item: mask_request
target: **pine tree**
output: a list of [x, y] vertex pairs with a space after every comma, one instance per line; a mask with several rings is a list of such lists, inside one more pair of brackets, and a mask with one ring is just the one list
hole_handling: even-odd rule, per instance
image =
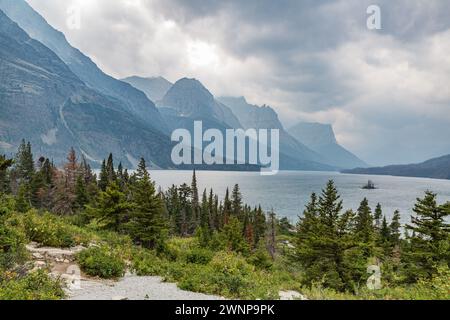
[[173, 184], [166, 192], [165, 199], [167, 211], [170, 222], [171, 228], [173, 233], [177, 235], [181, 235], [181, 210], [182, 210], [180, 201], [178, 188]]
[[369, 258], [374, 254], [375, 244], [375, 232], [373, 224], [373, 218], [369, 204], [367, 199], [365, 198], [361, 203], [358, 209], [356, 219], [356, 226], [355, 231], [361, 247], [365, 258]]
[[31, 209], [30, 193], [29, 189], [29, 185], [25, 183], [22, 183], [19, 187], [18, 193], [16, 199], [16, 210], [22, 213], [24, 213]]
[[164, 244], [168, 231], [168, 224], [164, 217], [163, 204], [161, 198], [157, 195], [154, 184], [151, 180], [147, 170], [145, 160], [141, 159], [135, 175], [136, 180], [132, 187], [132, 193], [133, 209], [131, 215], [131, 220], [129, 224], [131, 234], [136, 241], [148, 248], [161, 250], [164, 246]]
[[74, 211], [78, 212], [84, 209], [86, 204], [89, 202], [89, 197], [83, 177], [83, 176], [79, 175], [77, 179], [75, 187]]
[[393, 246], [397, 246], [400, 245], [401, 231], [401, 217], [400, 213], [397, 209], [394, 213], [392, 220], [389, 227], [390, 233], [390, 240]]
[[115, 183], [111, 183], [105, 191], [100, 192], [96, 200], [95, 206], [87, 206], [87, 212], [89, 217], [96, 220], [103, 229], [110, 230], [117, 232], [121, 231], [122, 226], [125, 222], [125, 219], [132, 208], [132, 204], [127, 201], [125, 194], [120, 191], [118, 185]]
[[382, 222], [380, 232], [380, 242], [383, 244], [389, 244], [391, 240], [391, 231], [389, 226], [387, 222], [386, 216], [384, 216]]
[[268, 239], [268, 250], [272, 260], [275, 260], [276, 250], [276, 227], [277, 223], [276, 220], [276, 216], [273, 210], [270, 211], [268, 222], [269, 222]]
[[222, 212], [222, 217], [223, 225], [224, 225], [228, 224], [232, 210], [232, 204], [229, 197], [229, 189], [227, 188], [224, 200]]
[[101, 167], [100, 175], [98, 185], [99, 189], [105, 192], [108, 185], [108, 174], [105, 160], [103, 160]]
[[233, 215], [242, 221], [242, 217], [241, 213], [242, 209], [242, 197], [239, 186], [240, 185], [236, 184], [233, 189], [231, 197], [231, 211]]
[[0, 155], [0, 194], [9, 192], [10, 188], [10, 184], [9, 177], [8, 169], [12, 166], [14, 162], [13, 159], [7, 159], [5, 155]]
[[263, 242], [267, 230], [266, 217], [260, 205], [256, 210], [253, 231], [254, 229], [254, 242], [255, 240], [254, 246], [257, 247], [259, 242]]
[[184, 237], [188, 236], [190, 232], [189, 228], [190, 214], [192, 211], [190, 199], [191, 192], [191, 188], [186, 184], [182, 184], [179, 188], [180, 211], [179, 222], [181, 236]]
[[23, 139], [19, 147], [15, 162], [15, 170], [17, 173], [17, 178], [19, 178], [21, 182], [29, 183], [31, 180], [35, 172], [33, 157], [32, 151], [31, 150], [31, 146], [30, 142], [26, 142]]
[[117, 176], [114, 168], [113, 155], [111, 154], [110, 153], [106, 164], [106, 172], [107, 176], [108, 184], [111, 183], [117, 182]]
[[231, 251], [238, 252], [245, 254], [247, 254], [249, 250], [248, 245], [242, 233], [243, 228], [242, 224], [236, 217], [232, 216], [229, 220], [228, 224], [224, 226], [224, 227], [221, 233], [222, 240], [225, 244], [226, 248]]
[[198, 190], [196, 174], [196, 172], [194, 169], [193, 173], [191, 187], [191, 197], [192, 197], [191, 201], [192, 213], [191, 218], [192, 216], [191, 225], [191, 231], [195, 231], [199, 224], [200, 216], [199, 194]]
[[317, 202], [315, 195], [311, 196], [311, 201], [306, 208], [304, 216], [297, 227], [298, 228], [295, 259], [302, 265], [304, 272], [304, 284], [311, 285], [315, 282], [321, 282], [328, 287], [341, 291], [346, 290], [352, 290], [354, 285], [361, 281], [366, 269], [366, 259], [362, 257], [354, 232], [355, 226], [355, 214], [351, 211], [342, 212], [342, 202], [333, 181], [329, 181]]
[[378, 232], [380, 230], [383, 216], [382, 208], [380, 203], [378, 203], [375, 210], [374, 215], [375, 227]]
[[423, 199], [418, 199], [413, 210], [417, 216], [411, 217], [411, 224], [406, 225], [406, 228], [412, 232], [408, 249], [405, 255], [408, 265], [409, 279], [414, 280], [422, 278], [429, 278], [436, 274], [438, 265], [442, 263], [450, 265], [450, 227], [446, 220], [450, 214], [450, 205], [438, 205], [436, 200], [437, 194], [427, 191]]

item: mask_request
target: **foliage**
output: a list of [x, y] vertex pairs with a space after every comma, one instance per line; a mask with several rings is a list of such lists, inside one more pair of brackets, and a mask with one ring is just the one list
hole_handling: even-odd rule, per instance
[[0, 300], [58, 300], [64, 298], [65, 295], [61, 283], [59, 279], [52, 279], [45, 271], [41, 270], [41, 271], [30, 272], [24, 276], [20, 276], [12, 272], [0, 272]]
[[77, 260], [82, 270], [87, 274], [91, 276], [96, 276], [107, 279], [116, 278], [122, 277], [125, 273], [126, 264], [120, 256], [120, 255], [112, 251], [110, 247], [102, 246], [104, 247], [94, 247], [84, 250], [77, 254]]
[[39, 214], [36, 210], [32, 210], [17, 219], [22, 220], [22, 221], [25, 232], [29, 240], [36, 242], [44, 246], [59, 247], [71, 247], [75, 245], [88, 244], [91, 238], [91, 234], [88, 232], [80, 228], [65, 222], [64, 220], [55, 216], [50, 213]]
[[0, 270], [7, 270], [12, 268], [18, 264], [23, 263], [26, 259], [28, 255], [25, 246], [26, 242], [26, 238], [25, 234], [21, 228], [17, 228], [14, 224], [8, 223], [7, 216], [1, 216], [0, 219]]

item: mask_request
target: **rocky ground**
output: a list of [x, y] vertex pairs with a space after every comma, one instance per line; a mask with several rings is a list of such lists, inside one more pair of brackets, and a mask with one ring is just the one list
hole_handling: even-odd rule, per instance
[[[85, 248], [79, 246], [67, 249], [40, 247], [35, 243], [32, 243], [26, 247], [32, 255], [34, 262], [35, 268], [48, 268], [53, 276], [63, 278], [68, 284], [66, 291], [68, 300], [220, 300], [225, 298], [216, 296], [184, 291], [178, 288], [176, 284], [166, 283], [159, 277], [143, 277], [127, 273], [123, 278], [117, 281], [97, 279], [83, 275], [75, 261], [75, 255]], [[293, 291], [280, 292], [280, 300], [293, 300], [295, 299], [306, 300], [300, 293]]]

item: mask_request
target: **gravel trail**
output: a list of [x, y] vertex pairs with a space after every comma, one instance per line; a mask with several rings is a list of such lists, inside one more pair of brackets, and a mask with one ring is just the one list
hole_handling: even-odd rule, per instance
[[132, 275], [128, 275], [116, 282], [110, 281], [81, 279], [81, 289], [77, 289], [67, 290], [68, 300], [222, 300], [222, 297], [190, 292], [181, 290], [174, 284], [162, 282], [162, 278], [158, 277], [145, 277]]

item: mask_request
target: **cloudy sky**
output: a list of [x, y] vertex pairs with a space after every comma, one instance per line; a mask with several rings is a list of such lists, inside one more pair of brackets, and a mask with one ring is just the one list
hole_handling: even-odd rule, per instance
[[[274, 107], [287, 127], [298, 121], [315, 121], [333, 124], [339, 142], [371, 164], [408, 163], [450, 153], [450, 2], [446, 0], [284, 0], [232, 1], [204, 0], [29, 0], [27, 1], [55, 27], [64, 32], [71, 43], [93, 59], [104, 71], [116, 77], [137, 76], [163, 76], [172, 81], [186, 76], [199, 79], [216, 95], [246, 96], [249, 102], [260, 105], [267, 104]], [[367, 25], [367, 7], [376, 3], [381, 9], [381, 30], [368, 30]], [[80, 29], [73, 28], [71, 23], [75, 7], [80, 13]]]

